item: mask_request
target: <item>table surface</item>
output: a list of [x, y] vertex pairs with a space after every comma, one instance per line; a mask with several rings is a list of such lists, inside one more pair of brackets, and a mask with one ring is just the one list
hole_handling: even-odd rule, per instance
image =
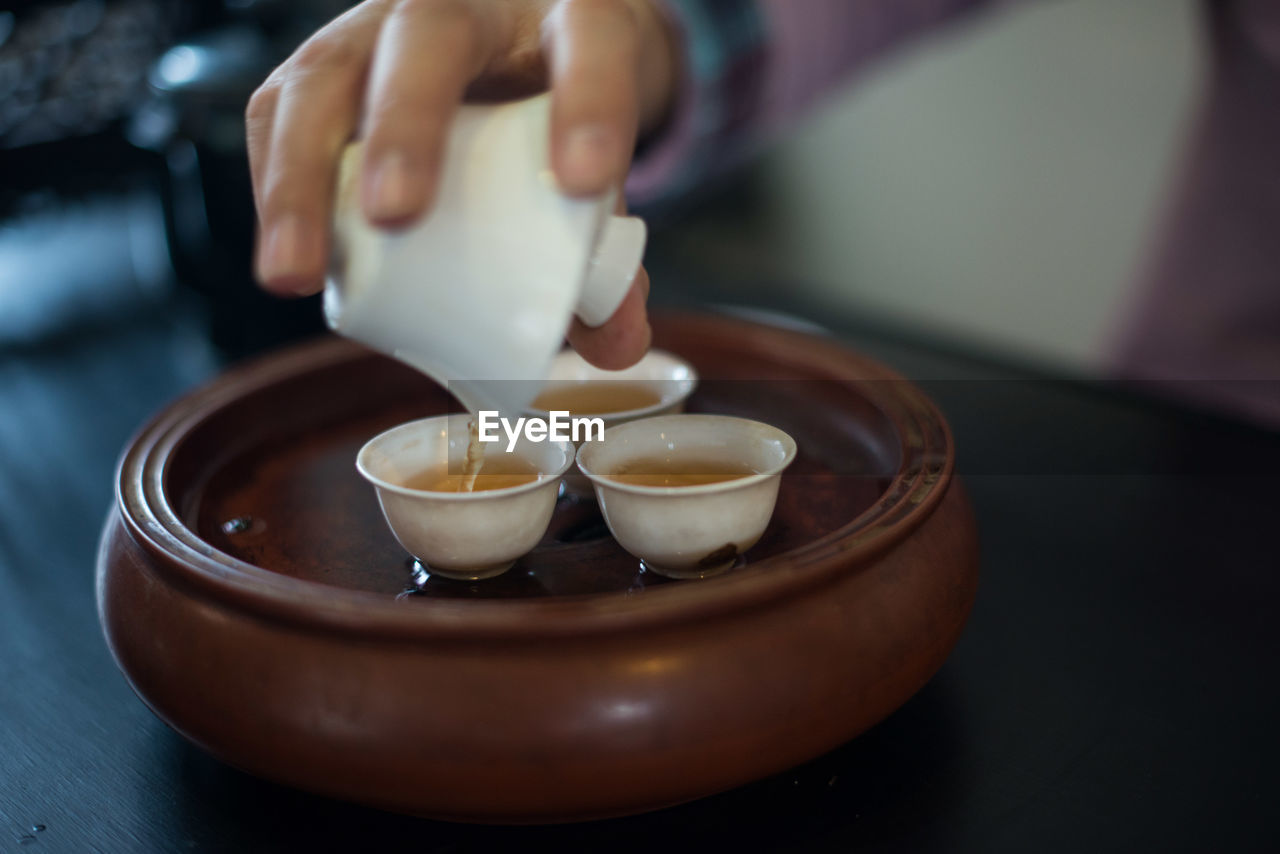
[[164, 726], [133, 696], [105, 647], [97, 620], [92, 581], [98, 530], [111, 500], [113, 462], [131, 431], [159, 405], [218, 369], [187, 304], [153, 297], [59, 337], [0, 348], [0, 850], [141, 852], [407, 849], [458, 852], [554, 845], [570, 850], [638, 851], [720, 843], [750, 850], [1248, 850], [1274, 842], [1279, 702], [1273, 654], [1279, 645], [1280, 564], [1275, 545], [1280, 436], [1097, 384], [1059, 381], [837, 322], [837, 331], [855, 346], [922, 380], [953, 426], [982, 535], [982, 582], [969, 626], [946, 666], [913, 700], [865, 736], [788, 773], [716, 797], [644, 816], [590, 824], [527, 828], [480, 827], [431, 822], [330, 801], [255, 779], [205, 755]]

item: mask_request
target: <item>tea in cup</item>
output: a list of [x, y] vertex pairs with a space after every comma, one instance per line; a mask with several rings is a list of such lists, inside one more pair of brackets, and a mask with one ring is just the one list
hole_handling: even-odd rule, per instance
[[468, 447], [472, 447], [469, 415], [457, 414], [410, 422], [384, 432], [364, 444], [357, 457], [357, 471], [375, 487], [381, 508], [394, 536], [406, 550], [425, 565], [428, 572], [453, 579], [474, 580], [498, 576], [539, 543], [548, 528], [556, 502], [560, 478], [575, 460], [571, 442], [534, 442], [522, 436], [510, 451], [502, 443], [483, 443], [484, 454], [476, 471], [467, 472]]
[[606, 430], [602, 441], [583, 444], [578, 455], [578, 467], [591, 480], [606, 523], [619, 544], [652, 571], [673, 578], [703, 578], [726, 571], [761, 538], [774, 512], [782, 472], [794, 460], [797, 445], [787, 433], [762, 422], [728, 416], [679, 414], [632, 421]]
[[529, 406], [528, 412], [541, 415], [554, 410], [568, 411], [573, 416], [600, 416], [606, 427], [643, 417], [678, 412], [697, 386], [698, 376], [692, 365], [674, 354], [652, 348], [637, 364], [619, 371], [605, 370], [592, 365], [572, 350], [564, 350], [555, 357], [545, 382]]
[[[593, 366], [572, 350], [565, 350], [556, 356], [546, 382], [525, 412], [529, 415], [543, 417], [553, 411], [568, 411], [572, 417], [599, 418], [605, 430], [614, 425], [652, 416], [679, 413], [697, 386], [698, 376], [692, 365], [676, 355], [652, 348], [635, 366], [619, 371], [610, 371]], [[571, 472], [564, 479], [566, 494], [578, 499], [594, 500], [594, 488], [584, 476]]]

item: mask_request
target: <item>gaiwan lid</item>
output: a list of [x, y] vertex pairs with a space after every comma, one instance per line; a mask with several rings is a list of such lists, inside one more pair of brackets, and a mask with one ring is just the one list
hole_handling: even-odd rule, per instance
[[613, 215], [616, 191], [589, 198], [572, 198], [559, 191], [549, 164], [549, 95], [506, 104], [461, 107], [447, 139], [438, 191], [431, 211], [407, 228], [391, 231], [370, 226], [360, 208], [358, 186], [362, 144], [350, 144], [341, 159], [335, 204], [333, 253], [324, 298], [325, 317], [331, 329], [412, 365], [447, 387], [469, 409], [518, 413], [538, 394], [575, 313], [586, 325], [600, 326], [618, 309], [640, 267], [647, 228], [639, 218]]

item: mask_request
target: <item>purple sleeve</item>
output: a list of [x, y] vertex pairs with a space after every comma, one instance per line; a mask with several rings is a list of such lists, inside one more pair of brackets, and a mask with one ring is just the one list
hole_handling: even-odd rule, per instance
[[665, 130], [636, 159], [627, 185], [629, 199], [641, 205], [679, 195], [740, 162], [821, 96], [841, 83], [864, 64], [904, 40], [991, 0], [665, 0], [664, 7], [682, 42], [684, 76], [673, 114]]
[[1280, 426], [1280, 5], [1272, 0], [1226, 0], [1208, 5], [1212, 63], [1205, 97], [1187, 148], [1182, 175], [1175, 187], [1151, 258], [1112, 341], [1108, 361], [1115, 375], [1167, 385], [1170, 392]]
[[[1206, 0], [1213, 59], [1207, 94], [1188, 146], [1182, 177], [1173, 194], [1152, 259], [1108, 347], [1108, 365], [1117, 376], [1174, 384], [1171, 392], [1280, 426], [1280, 3], [1275, 0]], [[985, 3], [981, 0], [665, 0], [683, 43], [686, 66], [682, 89], [668, 128], [639, 154], [628, 183], [629, 198], [641, 206], [678, 196], [737, 164], [814, 101], [877, 56], [905, 40]]]

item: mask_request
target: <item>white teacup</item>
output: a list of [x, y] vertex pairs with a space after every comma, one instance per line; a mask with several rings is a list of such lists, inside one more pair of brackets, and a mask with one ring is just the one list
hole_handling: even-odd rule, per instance
[[[514, 487], [463, 493], [432, 491], [407, 487], [405, 483], [422, 472], [447, 466], [451, 472], [462, 472], [469, 439], [466, 413], [412, 421], [384, 432], [364, 444], [357, 457], [357, 471], [375, 486], [381, 507], [394, 536], [407, 551], [426, 565], [428, 572], [455, 579], [473, 580], [497, 576], [537, 545], [545, 533], [555, 508], [560, 478], [574, 461], [574, 448], [570, 442], [533, 442], [522, 436], [510, 453], [530, 463], [539, 473], [538, 480]], [[498, 443], [484, 444], [486, 458], [508, 452]]]
[[332, 329], [410, 364], [448, 386], [466, 408], [516, 414], [527, 405], [546, 375], [575, 313], [588, 325], [602, 325], [621, 304], [639, 267], [647, 233], [641, 219], [613, 215], [616, 193], [588, 199], [566, 197], [557, 187], [549, 159], [549, 95], [512, 103], [461, 106], [452, 124], [443, 160], [441, 179], [431, 212], [405, 230], [389, 231], [370, 226], [361, 209], [358, 188], [362, 145], [349, 145], [342, 158], [335, 207], [333, 259], [325, 293], [325, 316]]
[[[788, 434], [765, 423], [734, 417], [713, 415], [671, 415], [638, 420], [607, 429], [603, 441], [583, 444], [578, 455], [578, 466], [592, 481], [607, 526], [621, 546], [658, 574], [680, 579], [708, 577], [725, 571], [763, 536], [774, 511], [782, 472], [794, 459], [797, 445]], [[685, 461], [693, 459], [712, 464], [741, 465], [755, 472], [733, 479], [700, 485], [650, 486], [621, 481], [616, 476], [620, 469], [639, 460]]]

